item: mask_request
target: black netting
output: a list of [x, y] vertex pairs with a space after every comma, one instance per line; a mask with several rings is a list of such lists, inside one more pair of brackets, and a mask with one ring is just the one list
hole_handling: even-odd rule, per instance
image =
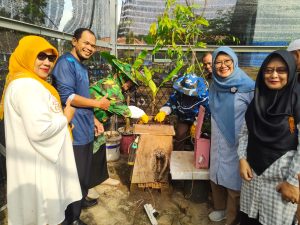
[[143, 86], [139, 86], [135, 92], [131, 94], [131, 104], [133, 104], [142, 109], [149, 115], [155, 115], [159, 110], [167, 101], [169, 97], [173, 90], [171, 85], [166, 85], [159, 90], [155, 98], [155, 102], [153, 102], [153, 96], [151, 91], [150, 88]]

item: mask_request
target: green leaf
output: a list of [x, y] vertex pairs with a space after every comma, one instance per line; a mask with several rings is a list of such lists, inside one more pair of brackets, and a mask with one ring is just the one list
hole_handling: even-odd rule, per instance
[[153, 97], [154, 99], [156, 95], [158, 90], [156, 85], [153, 80], [149, 80], [149, 85], [148, 85], [152, 92]]
[[177, 46], [175, 42], [175, 33], [173, 30], [172, 35], [172, 47], [175, 49]]
[[187, 69], [187, 73], [193, 73], [195, 70], [195, 65], [190, 65]]
[[137, 69], [144, 63], [144, 60], [147, 55], [147, 50], [142, 50], [139, 54], [137, 58], [132, 66], [132, 68]]
[[169, 47], [167, 50], [167, 54], [171, 59], [173, 57], [174, 53], [173, 49]]
[[161, 46], [160, 44], [157, 44], [152, 51], [152, 55], [154, 55], [160, 50]]
[[114, 60], [118, 59], [115, 57], [117, 56], [112, 55], [108, 52], [102, 52], [100, 53], [101, 57], [102, 57], [107, 60], [108, 63], [112, 65], [114, 64], [113, 61]]
[[209, 26], [209, 23], [205, 18], [201, 17], [197, 17], [196, 21], [194, 22], [199, 25]]
[[147, 44], [149, 44], [149, 45], [154, 43], [154, 37], [150, 36], [152, 35], [147, 35], [144, 39]]
[[184, 27], [180, 27], [176, 30], [179, 35], [185, 34], [186, 33], [186, 29], [182, 28]]
[[178, 60], [176, 67], [168, 74], [169, 75], [165, 77], [162, 82], [159, 86], [159, 88], [163, 86], [164, 84], [172, 79], [174, 75], [177, 75], [180, 70], [181, 69], [183, 65], [183, 61], [181, 59], [179, 62]]
[[186, 41], [184, 42], [189, 42], [190, 36], [191, 38], [191, 33], [188, 33], [186, 36]]
[[136, 78], [140, 81], [145, 85], [148, 86], [148, 82], [146, 78], [143, 74], [136, 70], [135, 73]]
[[204, 42], [198, 42], [194, 45], [197, 47], [204, 48], [206, 48], [206, 43]]
[[152, 80], [152, 74], [150, 70], [145, 66], [144, 67], [144, 74], [146, 78], [146, 79], [149, 83], [150, 80]]

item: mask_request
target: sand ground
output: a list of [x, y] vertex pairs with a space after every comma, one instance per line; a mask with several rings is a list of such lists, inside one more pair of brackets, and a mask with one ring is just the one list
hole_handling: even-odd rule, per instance
[[[121, 184], [116, 187], [105, 185], [98, 185], [96, 188], [100, 195], [98, 205], [91, 208], [83, 210], [81, 216], [82, 220], [89, 225], [151, 225], [147, 215], [144, 209], [144, 204], [150, 203], [159, 214], [157, 220], [159, 225], [224, 225], [226, 221], [216, 222], [211, 222], [208, 218], [208, 213], [212, 211], [212, 207], [207, 187], [209, 187], [208, 183], [204, 181], [200, 181], [195, 185], [181, 181], [170, 181], [170, 187], [167, 192], [162, 193], [158, 190], [145, 188], [147, 189], [136, 188], [130, 191], [130, 178], [131, 168], [127, 164], [127, 156], [121, 155], [121, 158], [115, 162], [109, 162], [108, 165], [110, 176], [120, 180]], [[6, 212], [2, 212], [0, 216], [0, 225], [7, 225]]]
[[[83, 221], [90, 225], [151, 225], [143, 206], [150, 203], [159, 214], [157, 220], [159, 225], [224, 225], [226, 221], [218, 222], [211, 222], [208, 218], [208, 213], [212, 210], [211, 203], [208, 196], [201, 195], [200, 190], [207, 194], [208, 183], [204, 181], [204, 187], [201, 187], [201, 182], [196, 185], [185, 185], [185, 182], [178, 181], [174, 182], [170, 181], [170, 187], [168, 192], [161, 193], [159, 190], [145, 188], [147, 189], [136, 188], [130, 191], [130, 168], [127, 164], [127, 156], [123, 156], [116, 162], [109, 162], [108, 165], [110, 176], [120, 180], [122, 184], [117, 187], [113, 187], [106, 185], [99, 185], [95, 188], [100, 194], [99, 202], [97, 206], [83, 211], [82, 216]], [[199, 188], [199, 193], [193, 188]]]

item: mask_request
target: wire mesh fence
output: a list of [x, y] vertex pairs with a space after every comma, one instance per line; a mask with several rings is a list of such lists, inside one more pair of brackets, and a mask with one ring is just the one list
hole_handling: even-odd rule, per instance
[[155, 115], [159, 110], [167, 101], [169, 97], [170, 93], [172, 93], [172, 87], [171, 85], [167, 85], [166, 87], [160, 88], [155, 98], [155, 100], [153, 100], [152, 92], [151, 92], [150, 88], [143, 86], [139, 86], [135, 92], [131, 94], [133, 99], [133, 101], [132, 99], [133, 104], [142, 109], [149, 115]]

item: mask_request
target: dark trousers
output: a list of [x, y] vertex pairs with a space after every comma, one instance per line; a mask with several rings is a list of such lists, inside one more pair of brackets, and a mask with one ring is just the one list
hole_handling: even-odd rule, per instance
[[82, 207], [82, 202], [85, 198], [87, 195], [89, 187], [89, 183], [91, 170], [93, 151], [93, 142], [92, 142], [85, 145], [75, 146], [73, 146], [74, 153], [76, 164], [79, 179], [82, 193], [83, 197], [82, 200], [74, 202], [69, 205], [65, 211], [65, 219], [63, 223], [61, 224], [65, 225], [70, 224], [74, 221], [79, 219]]
[[249, 217], [248, 216], [246, 213], [242, 212], [240, 212], [240, 225], [262, 225], [259, 221], [258, 219], [254, 219]]
[[184, 146], [187, 138], [190, 134], [189, 135], [190, 128], [192, 124], [193, 123], [190, 123], [178, 120], [178, 122], [176, 126], [175, 138], [174, 143], [174, 150], [184, 151]]
[[100, 184], [104, 181], [109, 178], [109, 176], [107, 166], [106, 152], [106, 148], [105, 144], [101, 146], [100, 146], [99, 150], [94, 154], [93, 153], [92, 161], [90, 178], [89, 183], [89, 188], [92, 188]]

